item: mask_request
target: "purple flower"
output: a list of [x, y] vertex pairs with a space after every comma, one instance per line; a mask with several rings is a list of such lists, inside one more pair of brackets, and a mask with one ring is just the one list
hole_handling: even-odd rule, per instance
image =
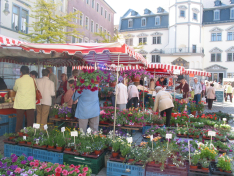
[[21, 160], [21, 164], [25, 165], [27, 163], [24, 159], [22, 162]]
[[11, 171], [9, 169], [7, 172], [7, 175], [10, 175]]
[[12, 170], [14, 170], [19, 166], [15, 165], [11, 165], [10, 168]]
[[13, 154], [12, 153], [11, 158], [13, 158], [17, 155]]
[[13, 162], [17, 162], [18, 157], [16, 156], [12, 158], [12, 162], [15, 163]]
[[27, 159], [28, 161], [32, 161], [33, 160], [33, 156], [29, 156]]
[[34, 173], [30, 170], [28, 170], [28, 174], [31, 174]]

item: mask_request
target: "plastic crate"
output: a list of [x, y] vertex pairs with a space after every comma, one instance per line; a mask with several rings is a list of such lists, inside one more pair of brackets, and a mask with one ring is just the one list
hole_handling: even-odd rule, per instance
[[8, 124], [4, 124], [6, 125], [0, 125], [0, 136], [3, 136], [4, 134], [9, 132], [9, 129]]
[[33, 149], [29, 147], [19, 146], [18, 145], [4, 144], [4, 157], [10, 157], [12, 153], [13, 154], [17, 154], [15, 155], [20, 156], [23, 154], [25, 154], [27, 156], [33, 156]]
[[109, 161], [107, 163], [107, 175], [110, 176], [144, 176], [145, 170], [141, 167], [143, 166], [130, 165], [122, 163]]
[[8, 123], [9, 122], [8, 115], [0, 115], [0, 124]]
[[209, 176], [210, 174], [211, 173], [206, 173], [196, 172], [192, 172], [190, 170], [188, 176]]
[[103, 153], [103, 154], [96, 159], [92, 158], [83, 157], [81, 156], [77, 156], [66, 154], [64, 154], [64, 163], [68, 164], [72, 165], [70, 164], [79, 165], [86, 165], [92, 169], [92, 174], [98, 174], [105, 165], [105, 154], [106, 152]]
[[[9, 133], [15, 133], [16, 123], [16, 114], [14, 117], [10, 117], [9, 120]], [[23, 129], [25, 126], [25, 118], [24, 116], [23, 123]]]
[[188, 167], [185, 168], [181, 169], [183, 168], [173, 167], [166, 167], [162, 172], [160, 168], [161, 167], [156, 167], [148, 166], [144, 169], [146, 169], [145, 176], [188, 176]]
[[56, 163], [63, 164], [63, 153], [59, 153], [45, 150], [37, 149], [33, 149], [33, 156], [34, 158], [43, 162], [45, 161], [47, 162]]

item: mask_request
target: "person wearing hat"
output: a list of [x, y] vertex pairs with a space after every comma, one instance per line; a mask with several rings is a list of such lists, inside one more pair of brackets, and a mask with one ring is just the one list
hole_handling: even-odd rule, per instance
[[116, 91], [117, 97], [116, 102], [117, 106], [120, 110], [121, 111], [125, 109], [126, 109], [126, 103], [127, 105], [128, 98], [127, 85], [126, 87], [123, 83], [123, 78], [121, 75], [118, 80], [119, 82], [117, 86], [116, 87]]
[[64, 98], [64, 103], [67, 103], [68, 107], [68, 108], [72, 108], [73, 102], [72, 95], [73, 97], [74, 91], [73, 87], [74, 85], [74, 78], [70, 78], [68, 79], [69, 87], [70, 87], [69, 90], [65, 93]]

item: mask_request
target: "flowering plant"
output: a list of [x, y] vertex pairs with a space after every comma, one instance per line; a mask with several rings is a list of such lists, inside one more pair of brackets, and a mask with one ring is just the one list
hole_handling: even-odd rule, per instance
[[197, 111], [203, 112], [204, 110], [205, 105], [204, 104], [201, 100], [199, 103], [198, 101], [197, 107]]
[[146, 77], [150, 79], [151, 78], [153, 78], [153, 76], [151, 76], [151, 74], [145, 70], [141, 69], [142, 70], [133, 69], [135, 70], [131, 70], [121, 71], [120, 74], [122, 76], [129, 80], [131, 80], [133, 77], [144, 78]]
[[71, 112], [71, 108], [66, 107], [62, 106], [59, 108], [58, 115], [60, 118], [65, 118], [66, 116], [71, 117], [72, 116]]
[[115, 82], [117, 81], [117, 75], [113, 73], [110, 73], [110, 81], [108, 82], [112, 82], [110, 83]]
[[55, 105], [51, 107], [50, 115], [53, 116], [58, 115], [59, 110], [60, 106], [61, 105], [56, 104]]
[[223, 170], [224, 171], [231, 171], [232, 169], [232, 165], [231, 161], [233, 161], [224, 153], [218, 157], [218, 160], [217, 167]]
[[197, 110], [196, 105], [194, 101], [192, 101], [188, 107], [188, 110], [192, 111], [191, 112], [191, 113]]
[[196, 153], [195, 151], [192, 155], [191, 153], [191, 165], [196, 166], [198, 163], [200, 159], [200, 153], [196, 151]]

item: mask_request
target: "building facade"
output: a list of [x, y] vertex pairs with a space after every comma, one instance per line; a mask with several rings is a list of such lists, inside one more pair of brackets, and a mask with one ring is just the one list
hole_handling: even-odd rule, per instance
[[234, 62], [233, 58], [234, 56], [234, 47], [233, 39], [234, 35], [233, 31], [234, 27], [234, 0], [170, 0], [169, 7], [164, 9], [161, 6], [154, 10], [146, 9], [141, 14], [131, 9], [128, 10], [120, 19], [119, 31], [122, 36], [122, 40], [127, 44], [140, 49], [137, 50], [147, 59], [149, 63], [161, 63], [181, 65], [189, 69], [194, 69], [208, 71], [212, 73], [212, 77], [208, 79], [213, 80], [222, 81], [223, 78], [230, 77], [234, 77], [234, 72], [232, 69]]
[[67, 11], [68, 13], [72, 12], [79, 11], [78, 19], [74, 20], [74, 24], [75, 23], [79, 25], [79, 27], [77, 30], [81, 33], [78, 37], [80, 38], [77, 38], [71, 37], [69, 41], [71, 43], [89, 43], [98, 42], [98, 40], [101, 40], [100, 37], [96, 36], [95, 33], [104, 32], [109, 35], [106, 37], [115, 35], [114, 34], [114, 17], [115, 11], [104, 1], [106, 0], [69, 0], [68, 2], [68, 6]]

